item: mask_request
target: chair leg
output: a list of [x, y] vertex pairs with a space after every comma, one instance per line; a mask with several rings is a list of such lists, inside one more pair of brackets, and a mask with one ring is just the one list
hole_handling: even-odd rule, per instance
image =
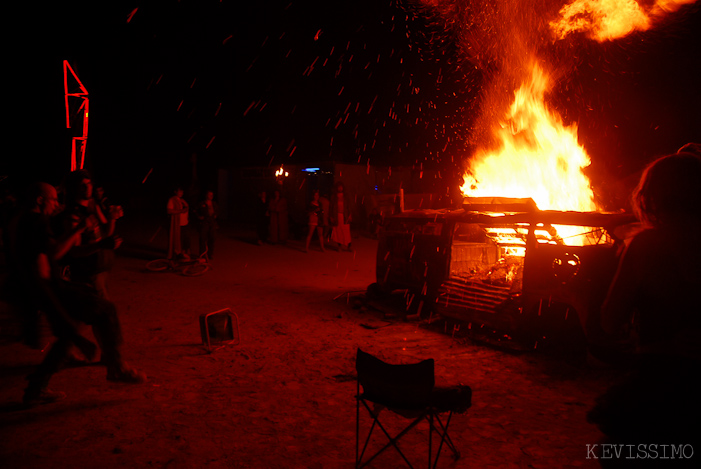
[[355, 468], [358, 469], [359, 461], [359, 429], [360, 405], [359, 382], [358, 385], [358, 391], [356, 395], [356, 445], [355, 464]]
[[359, 397], [357, 400], [356, 427], [356, 469], [359, 469], [368, 465], [371, 460], [385, 449], [379, 451], [371, 458], [361, 464], [362, 459], [364, 456], [376, 424], [379, 424], [378, 416], [372, 411], [365, 401], [362, 402], [368, 412], [373, 418], [373, 422], [367, 435], [362, 451], [358, 455], [359, 449], [359, 430], [360, 432], [359, 417], [360, 413], [359, 409], [361, 400]]
[[[432, 432], [434, 427], [433, 418], [433, 411], [429, 412], [429, 431], [428, 454], [428, 469], [431, 469], [432, 449], [432, 436], [433, 438]], [[436, 459], [439, 458], [437, 454]], [[439, 448], [439, 453], [440, 451], [440, 446]]]
[[396, 443], [408, 432], [412, 429], [426, 417], [424, 416], [417, 418], [409, 425], [397, 435], [394, 438], [388, 433], [379, 420], [376, 420], [377, 424], [379, 427], [390, 441], [371, 458], [365, 463], [368, 463], [377, 456], [391, 446], [393, 446], [396, 450], [399, 453], [410, 468], [413, 469], [413, 466]]
[[[372, 425], [359, 459], [356, 465], [358, 469], [365, 467], [379, 455], [391, 446], [393, 446], [411, 469], [414, 467], [401, 450], [397, 444], [397, 441], [424, 419], [427, 415], [423, 415], [417, 418], [396, 436], [392, 437], [379, 420], [379, 417], [370, 408], [364, 400], [363, 404], [373, 418], [373, 423]], [[389, 440], [389, 442], [368, 459], [364, 463], [360, 464], [367, 448], [371, 436], [376, 424], [378, 426]]]
[[373, 460], [375, 456], [376, 456], [383, 450], [381, 450], [372, 457], [367, 460], [361, 464], [362, 459], [368, 446], [373, 431], [378, 421], [374, 419], [368, 434], [362, 450], [356, 464], [356, 468], [359, 469], [369, 464], [369, 462]]
[[[443, 425], [438, 414], [435, 414], [436, 419], [438, 422], [445, 440], [445, 442], [452, 451], [455, 457], [459, 457], [460, 453], [459, 452], [452, 441], [448, 432], [448, 427], [450, 423], [452, 416], [452, 410], [448, 416], [445, 427]], [[435, 430], [438, 431], [438, 429]]]
[[373, 418], [373, 422], [368, 433], [366, 440], [363, 446], [362, 452], [359, 451], [359, 439], [360, 425], [359, 421], [360, 417], [360, 404], [361, 400], [360, 395], [360, 386], [358, 382], [356, 398], [356, 461], [355, 465], [356, 469], [360, 469], [368, 464], [369, 460], [362, 464], [361, 463], [375, 427], [376, 423], [379, 423], [378, 418], [369, 407], [365, 401], [362, 403]]
[[460, 458], [460, 454], [457, 450], [448, 433], [448, 429], [452, 415], [452, 410], [448, 416], [445, 426], [442, 423], [438, 415], [436, 413], [435, 418], [439, 425], [440, 429], [433, 427], [433, 423], [431, 420], [431, 426], [437, 430], [435, 431], [441, 435], [441, 442], [437, 451], [433, 466], [433, 469], [437, 468], [437, 464], [444, 441], [448, 447], [452, 450], [456, 459]]

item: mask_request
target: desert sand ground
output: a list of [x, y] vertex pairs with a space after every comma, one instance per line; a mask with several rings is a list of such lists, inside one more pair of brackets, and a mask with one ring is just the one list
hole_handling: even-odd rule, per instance
[[[51, 388], [67, 392], [66, 400], [25, 410], [20, 405], [25, 376], [42, 358], [42, 351], [29, 349], [17, 341], [16, 328], [3, 307], [0, 352], [0, 466], [10, 468], [214, 467], [241, 468], [352, 468], [355, 455], [355, 353], [358, 346], [388, 361], [407, 363], [430, 357], [436, 360], [437, 384], [465, 383], [473, 388], [473, 406], [464, 414], [454, 416], [450, 433], [463, 456], [455, 462], [445, 449], [438, 467], [509, 468], [598, 467], [597, 461], [587, 458], [587, 444], [595, 444], [602, 434], [586, 421], [586, 412], [616, 376], [616, 371], [577, 367], [538, 352], [508, 353], [452, 335], [450, 329], [389, 318], [373, 308], [359, 308], [357, 299], [374, 279], [376, 241], [362, 236], [353, 239], [353, 252], [321, 252], [315, 244], [309, 253], [302, 252], [303, 242], [292, 240], [286, 246], [253, 244], [251, 232], [229, 228], [220, 230], [213, 268], [203, 276], [190, 278], [173, 273], [155, 273], [144, 270], [146, 259], [156, 257], [164, 239], [147, 226], [129, 236], [110, 278], [110, 291], [120, 313], [126, 341], [125, 356], [134, 366], [148, 373], [149, 381], [141, 385], [118, 385], [106, 381], [104, 368], [94, 365], [64, 369], [53, 378]], [[229, 307], [240, 320], [240, 344], [223, 346], [208, 354], [200, 341], [199, 315]], [[426, 444], [420, 433], [404, 442], [408, 457], [423, 466]], [[402, 467], [404, 463], [390, 450], [371, 464], [376, 468]]]

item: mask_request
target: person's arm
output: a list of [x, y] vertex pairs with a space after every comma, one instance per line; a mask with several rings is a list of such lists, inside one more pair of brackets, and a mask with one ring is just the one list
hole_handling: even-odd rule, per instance
[[97, 221], [92, 217], [86, 217], [79, 222], [76, 226], [68, 230], [64, 236], [54, 241], [49, 250], [48, 256], [54, 261], [59, 260], [65, 256], [73, 247], [78, 245], [80, 241], [82, 233], [87, 229], [91, 229], [95, 228]]
[[182, 209], [176, 209], [175, 206], [175, 202], [173, 197], [172, 197], [168, 200], [167, 207], [167, 213], [170, 215], [174, 215], [182, 213], [184, 213]]
[[86, 244], [77, 244], [71, 247], [65, 256], [69, 256], [73, 258], [80, 258], [89, 256], [104, 249], [116, 249], [120, 247], [122, 243], [122, 237], [112, 235], [101, 239], [99, 242]]
[[103, 226], [104, 224], [107, 228], [106, 232], [106, 236], [112, 236], [114, 233], [116, 225], [116, 219], [120, 218], [121, 214], [118, 207], [112, 206], [110, 207], [109, 218], [105, 217], [99, 205], [96, 205], [96, 212], [98, 219]]
[[102, 225], [106, 225], [109, 221], [103, 212], [98, 203], [94, 203], [93, 205], [95, 209], [95, 213], [97, 218]]
[[40, 253], [37, 258], [36, 263], [37, 261], [36, 270], [39, 277], [44, 280], [50, 280], [51, 275], [51, 271], [49, 259], [46, 253]]
[[[58, 260], [65, 257], [76, 258], [83, 258], [94, 254], [103, 249], [116, 249], [121, 243], [121, 239], [112, 234], [103, 238], [98, 242], [83, 244], [80, 235], [65, 253], [54, 260]], [[68, 236], [70, 237], [70, 233], [78, 227], [79, 222], [73, 221], [64, 222], [69, 225], [67, 229]], [[87, 229], [94, 229], [98, 222], [96, 218], [88, 216], [90, 220], [86, 220]]]

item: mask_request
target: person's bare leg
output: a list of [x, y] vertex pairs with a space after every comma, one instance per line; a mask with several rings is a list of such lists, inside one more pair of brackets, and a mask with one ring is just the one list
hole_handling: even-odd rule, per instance
[[309, 228], [308, 233], [306, 238], [305, 251], [306, 252], [308, 252], [311, 239], [313, 235], [314, 230], [314, 226], [313, 225], [309, 225]]
[[323, 235], [323, 227], [317, 227], [317, 233], [319, 240], [322, 253], [323, 252], [325, 252], [324, 242]]

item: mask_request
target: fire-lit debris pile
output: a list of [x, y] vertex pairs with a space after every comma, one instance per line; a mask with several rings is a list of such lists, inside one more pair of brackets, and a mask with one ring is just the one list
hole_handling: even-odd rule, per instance
[[[494, 224], [490, 226], [475, 223], [458, 225], [452, 242], [450, 275], [439, 287], [436, 302], [436, 312], [444, 316], [460, 319], [467, 319], [465, 312], [469, 314], [469, 319], [494, 325], [496, 311], [502, 305], [509, 303], [522, 292], [527, 226], [515, 225], [510, 226]], [[532, 199], [482, 198], [466, 198], [464, 207], [466, 211], [495, 215], [503, 215], [507, 213], [523, 212], [532, 213], [538, 209]]]
[[[508, 255], [499, 259], [491, 265], [483, 265], [471, 271], [451, 272], [451, 276], [444, 281], [439, 287], [435, 305], [435, 311], [442, 316], [488, 324], [495, 327], [509, 328], [512, 322], [509, 314], [497, 315], [497, 311], [507, 312], [503, 306], [513, 304], [522, 293], [523, 285], [524, 255]], [[511, 308], [512, 312], [517, 312], [518, 308]]]
[[[449, 274], [438, 287], [434, 311], [442, 316], [477, 325], [504, 331], [515, 330], [524, 320], [524, 271], [530, 278], [530, 286], [540, 282], [544, 278], [557, 277], [556, 282], [538, 293], [553, 297], [561, 287], [575, 276], [579, 268], [579, 257], [569, 251], [573, 249], [588, 249], [583, 246], [610, 246], [612, 241], [603, 228], [584, 226], [564, 226], [534, 221], [544, 213], [539, 211], [532, 200], [499, 198], [466, 198], [464, 207], [467, 217], [471, 213], [477, 213], [481, 216], [487, 215], [494, 222], [478, 223], [457, 224], [451, 243], [451, 254]], [[548, 245], [554, 251], [554, 257], [537, 267], [526, 269], [527, 248], [532, 249]], [[533, 224], [513, 222], [514, 217], [525, 219], [532, 216]], [[570, 216], [582, 218], [593, 214], [569, 212]], [[569, 233], [565, 237], [559, 233]]]

